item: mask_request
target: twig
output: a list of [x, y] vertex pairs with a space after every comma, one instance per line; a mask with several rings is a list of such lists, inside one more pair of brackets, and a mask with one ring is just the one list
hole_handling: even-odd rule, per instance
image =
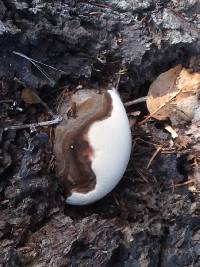
[[102, 14], [102, 12], [90, 12], [89, 15], [94, 16], [101, 16]]
[[31, 89], [31, 93], [36, 97], [40, 104], [42, 104], [46, 109], [51, 116], [52, 118], [52, 120], [50, 120], [42, 122], [34, 123], [19, 125], [9, 125], [5, 127], [3, 127], [4, 131], [11, 130], [15, 130], [29, 128], [35, 129], [33, 128], [47, 126], [57, 124], [62, 121], [62, 117], [54, 114], [52, 111], [44, 101], [32, 90]]
[[156, 147], [156, 146], [160, 146], [161, 145], [151, 142], [147, 141], [139, 137], [135, 138], [134, 141], [137, 142], [138, 140], [144, 143], [152, 145]]
[[8, 99], [6, 100], [0, 100], [0, 103], [13, 103], [14, 101], [15, 100]]
[[113, 197], [117, 206], [120, 206], [120, 204], [115, 194], [113, 193], [112, 192], [112, 197]]
[[150, 160], [149, 161], [148, 165], [147, 165], [146, 169], [150, 169], [149, 168], [155, 158], [162, 148], [163, 147], [158, 147], [154, 153], [153, 154]]
[[134, 168], [141, 177], [146, 183], [149, 183], [147, 179], [143, 173], [142, 173], [140, 169], [139, 169], [134, 166]]
[[128, 107], [129, 106], [141, 103], [146, 102], [147, 98], [146, 95], [145, 97], [141, 97], [131, 101], [124, 103], [124, 106]]
[[191, 183], [194, 183], [196, 180], [193, 178], [185, 182], [177, 184], [175, 184], [172, 186], [168, 188], [175, 187], [173, 188], [179, 187], [183, 187], [181, 186], [187, 185]]
[[60, 116], [55, 116], [52, 120], [48, 121], [41, 122], [37, 123], [26, 124], [20, 125], [15, 125], [7, 126], [3, 128], [5, 131], [10, 130], [15, 130], [29, 128], [41, 127], [57, 124], [62, 121], [62, 117]]
[[175, 185], [173, 179], [172, 182], [172, 187], [171, 185], [172, 189], [172, 193], [174, 194], [175, 190]]

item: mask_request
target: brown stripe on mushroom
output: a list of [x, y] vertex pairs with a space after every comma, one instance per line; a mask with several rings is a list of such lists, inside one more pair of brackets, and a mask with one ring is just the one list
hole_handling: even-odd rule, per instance
[[[62, 115], [64, 119], [60, 125], [55, 130], [54, 151], [56, 158], [56, 172], [63, 187], [66, 196], [69, 196], [72, 191], [86, 193], [94, 189], [96, 184], [96, 177], [91, 167], [91, 158], [94, 152], [88, 141], [87, 135], [90, 127], [93, 123], [107, 118], [111, 115], [112, 109], [112, 100], [109, 94], [105, 91], [100, 94], [97, 90], [81, 90], [74, 93], [69, 93], [60, 103], [58, 112]], [[75, 104], [75, 114], [71, 112], [74, 116], [68, 117], [70, 109]]]

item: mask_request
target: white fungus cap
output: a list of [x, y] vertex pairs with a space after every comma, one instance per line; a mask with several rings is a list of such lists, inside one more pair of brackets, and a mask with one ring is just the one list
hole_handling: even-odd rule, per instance
[[108, 90], [112, 100], [112, 109], [111, 116], [103, 120], [94, 122], [90, 127], [88, 133], [88, 140], [93, 150], [92, 162], [91, 167], [96, 176], [96, 186], [92, 191], [85, 193], [73, 192], [66, 200], [67, 204], [78, 205], [86, 205], [94, 202], [102, 198], [108, 194], [118, 183], [122, 177], [126, 169], [130, 156], [132, 144], [131, 132], [128, 118], [124, 107], [119, 95], [115, 89], [111, 90]]

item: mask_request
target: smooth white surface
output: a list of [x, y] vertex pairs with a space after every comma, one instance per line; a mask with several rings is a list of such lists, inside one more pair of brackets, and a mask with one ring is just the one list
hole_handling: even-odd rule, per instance
[[118, 183], [122, 177], [125, 171], [130, 157], [132, 141], [131, 140], [131, 132], [126, 112], [122, 102], [116, 90], [107, 90], [112, 99], [113, 110], [110, 117], [104, 120], [93, 123], [90, 127], [88, 134], [88, 139], [92, 148], [93, 148], [94, 153], [92, 161], [92, 168], [96, 176], [96, 181], [97, 181], [95, 189], [85, 194], [83, 193], [73, 192], [71, 196], [66, 199], [66, 203], [74, 205], [84, 205], [92, 203], [102, 198], [110, 192]]

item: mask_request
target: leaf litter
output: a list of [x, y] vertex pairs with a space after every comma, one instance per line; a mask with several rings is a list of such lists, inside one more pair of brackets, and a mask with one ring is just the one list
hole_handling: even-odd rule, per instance
[[[171, 134], [171, 138], [174, 139], [173, 146], [181, 145], [183, 151], [189, 148], [189, 153], [197, 160], [199, 156], [198, 154], [200, 150], [200, 136], [199, 132], [200, 126], [200, 100], [199, 96], [200, 90], [200, 72], [196, 72], [189, 68], [187, 69], [179, 65], [178, 65], [159, 75], [156, 79], [150, 86], [146, 102], [149, 113], [150, 113], [145, 120], [140, 123], [141, 124], [148, 120], [150, 117], [164, 122], [164, 128]], [[187, 184], [189, 180], [193, 187], [199, 186], [199, 180], [196, 179], [196, 173], [200, 173], [193, 167], [193, 174], [188, 175], [187, 180], [180, 184], [181, 186]], [[171, 125], [165, 123], [167, 119], [171, 121]], [[188, 189], [191, 190], [191, 184]]]
[[158, 76], [156, 80], [150, 86], [147, 98], [147, 107], [150, 113], [148, 117], [152, 117], [159, 120], [164, 120], [171, 119], [172, 124], [176, 125], [184, 123], [193, 119], [200, 120], [199, 96], [200, 82], [200, 73], [196, 72], [193, 72], [189, 69], [183, 68], [180, 64], [174, 67]]

